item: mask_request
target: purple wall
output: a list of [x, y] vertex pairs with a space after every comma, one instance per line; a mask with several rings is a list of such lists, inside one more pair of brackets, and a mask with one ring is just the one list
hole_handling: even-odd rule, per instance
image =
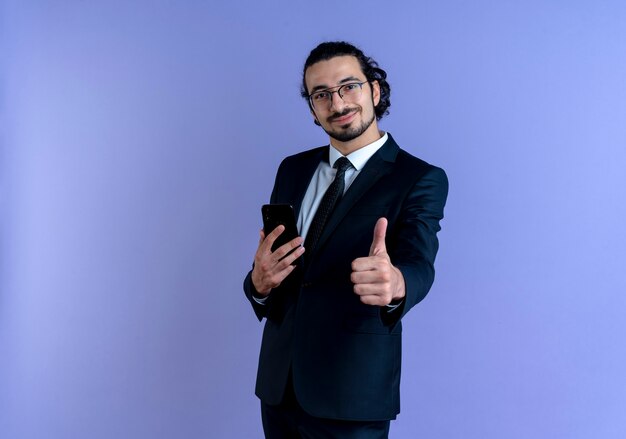
[[0, 8], [0, 438], [233, 438], [261, 436], [260, 419], [253, 389], [261, 330], [240, 288], [256, 247], [262, 204], [268, 199], [277, 165], [284, 156], [328, 141], [314, 125], [298, 92], [301, 64], [311, 48], [323, 39], [348, 39], [374, 56], [389, 73], [393, 91], [392, 114], [381, 123], [405, 149], [447, 170], [451, 189], [442, 230], [437, 280], [429, 297], [405, 318], [402, 414], [392, 426], [392, 437], [485, 439], [626, 438], [626, 318], [626, 202], [626, 4], [621, 1], [419, 1], [384, 7], [382, 2], [230, 2], [110, 1], [106, 2], [6, 0]]

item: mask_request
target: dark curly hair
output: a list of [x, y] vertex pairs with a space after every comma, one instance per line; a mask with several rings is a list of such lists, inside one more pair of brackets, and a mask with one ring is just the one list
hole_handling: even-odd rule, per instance
[[309, 95], [305, 80], [305, 75], [308, 68], [318, 62], [327, 60], [339, 56], [354, 56], [358, 61], [362, 71], [369, 83], [370, 82], [377, 81], [380, 87], [380, 101], [375, 107], [376, 120], [380, 120], [385, 115], [389, 114], [390, 100], [390, 86], [386, 79], [387, 73], [382, 69], [378, 67], [378, 63], [370, 57], [366, 56], [360, 49], [349, 43], [342, 41], [326, 42], [320, 44], [311, 51], [304, 65], [302, 76], [301, 96], [306, 99], [310, 107]]

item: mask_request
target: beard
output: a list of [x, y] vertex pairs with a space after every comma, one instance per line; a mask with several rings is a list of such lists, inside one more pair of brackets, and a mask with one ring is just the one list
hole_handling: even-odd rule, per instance
[[[373, 111], [371, 118], [367, 120], [363, 120], [360, 125], [351, 127], [351, 124], [349, 124], [342, 126], [337, 130], [333, 130], [322, 127], [329, 136], [334, 139], [341, 142], [347, 142], [357, 138], [367, 130], [375, 120], [375, 115]], [[335, 118], [342, 117], [356, 110], [353, 108], [349, 108], [339, 113], [335, 113], [327, 119], [330, 121]], [[363, 110], [359, 107], [356, 111], [361, 111], [361, 115]]]

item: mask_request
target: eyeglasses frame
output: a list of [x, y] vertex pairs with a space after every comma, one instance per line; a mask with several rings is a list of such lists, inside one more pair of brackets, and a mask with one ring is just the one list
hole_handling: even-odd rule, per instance
[[[358, 85], [362, 91], [363, 84], [371, 82], [368, 80], [361, 82], [350, 82], [339, 86], [333, 87], [326, 89], [318, 90], [308, 95], [309, 103], [312, 109], [316, 109], [312, 99], [313, 95], [323, 92], [329, 92], [331, 96], [329, 102], [332, 103], [332, 94], [337, 93], [339, 97], [343, 100], [343, 96], [340, 92], [343, 88], [352, 85]], [[336, 88], [336, 91], [331, 89]]]

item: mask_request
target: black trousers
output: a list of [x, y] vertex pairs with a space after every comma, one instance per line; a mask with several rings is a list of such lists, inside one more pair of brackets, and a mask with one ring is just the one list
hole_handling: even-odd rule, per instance
[[319, 418], [312, 416], [303, 410], [296, 400], [290, 375], [283, 400], [280, 405], [270, 405], [261, 401], [261, 412], [264, 431], [266, 439], [387, 439], [389, 434], [390, 421], [347, 421]]

